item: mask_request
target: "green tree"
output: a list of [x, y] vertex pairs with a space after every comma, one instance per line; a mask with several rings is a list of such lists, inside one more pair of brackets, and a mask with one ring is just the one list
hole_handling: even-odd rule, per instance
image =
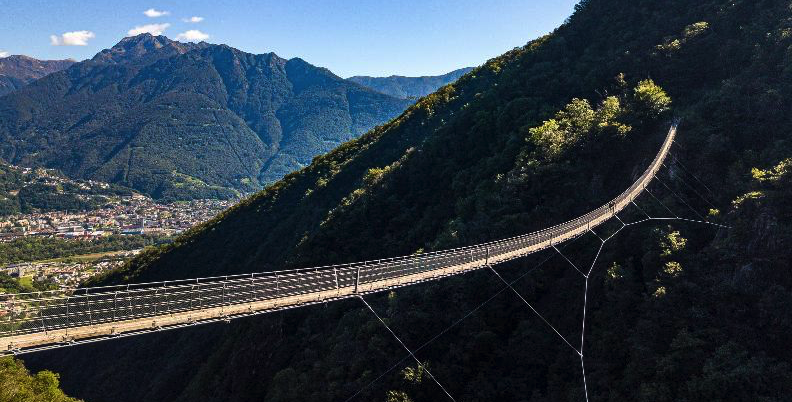
[[634, 98], [636, 102], [638, 110], [643, 113], [653, 117], [657, 116], [668, 110], [671, 104], [671, 99], [663, 89], [650, 79], [646, 79], [639, 83], [634, 90]]
[[595, 112], [592, 108], [588, 100], [575, 98], [562, 110], [557, 113], [555, 118], [547, 121], [542, 125], [538, 127], [530, 129], [531, 140], [541, 148], [543, 152], [549, 159], [553, 159], [559, 156], [567, 149], [581, 140], [591, 129], [597, 120], [597, 116]]
[[59, 388], [59, 379], [58, 375], [50, 371], [41, 371], [35, 374], [31, 374], [24, 366], [21, 361], [10, 357], [0, 358], [0, 401], [5, 402], [78, 402], [78, 400], [67, 396]]

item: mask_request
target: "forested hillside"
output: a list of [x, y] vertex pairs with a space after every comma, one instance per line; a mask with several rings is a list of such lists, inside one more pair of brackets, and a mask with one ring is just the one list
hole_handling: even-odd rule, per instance
[[387, 77], [353, 76], [349, 80], [373, 89], [379, 92], [403, 99], [413, 98], [419, 98], [434, 92], [441, 87], [455, 81], [463, 75], [474, 69], [470, 67], [466, 67], [438, 76], [407, 77], [394, 75]]
[[9, 357], [4, 357], [0, 359], [0, 401], [17, 402], [17, 401], [32, 402], [79, 402], [78, 400], [68, 397], [58, 388], [59, 384], [59, 380], [57, 375], [48, 371], [44, 371], [34, 374], [29, 373], [25, 368], [20, 361]]
[[[672, 160], [659, 178], [690, 204], [690, 209], [660, 185], [650, 189], [675, 214], [695, 217], [694, 212], [731, 227], [727, 229], [674, 221], [646, 223], [629, 228], [604, 247], [590, 278], [585, 346], [589, 401], [786, 401], [792, 393], [792, 351], [788, 346], [792, 300], [790, 193], [792, 189], [792, 106], [786, 101], [792, 94], [792, 9], [788, 0], [585, 0], [565, 24], [552, 33], [494, 59], [414, 105], [399, 118], [341, 146], [169, 245], [142, 255], [105, 282], [141, 281], [249, 272], [394, 256], [497, 239], [559, 223], [596, 207], [622, 191], [650, 163], [672, 115], [683, 118]], [[29, 364], [61, 372], [68, 393], [93, 401], [175, 400], [180, 401], [347, 401], [439, 401], [448, 398], [411, 359], [402, 361], [404, 350], [358, 300], [349, 300], [207, 326], [121, 339], [26, 357]], [[488, 270], [473, 273], [366, 298], [413, 349], [438, 336], [416, 354], [457, 401], [584, 401], [579, 358], [513, 294]], [[583, 280], [567, 261], [551, 252], [496, 267], [508, 281], [524, 276], [514, 287], [569, 339], [580, 340]], [[593, 236], [569, 244], [563, 252], [579, 265], [590, 264], [599, 244]], [[637, 202], [651, 216], [669, 216], [661, 203], [645, 196]], [[629, 222], [642, 218], [636, 208], [622, 217]]]
[[159, 199], [181, 199], [235, 196], [238, 191], [252, 191], [308, 164], [315, 155], [323, 153], [398, 115], [409, 102], [387, 96], [337, 77], [326, 69], [313, 66], [300, 59], [283, 59], [274, 54], [252, 55], [223, 45], [187, 44], [172, 41], [164, 37], [144, 34], [122, 40], [119, 44], [65, 70], [51, 75], [0, 99], [0, 157], [15, 165], [55, 167], [73, 178], [92, 179], [125, 185]]
[[1, 96], [23, 87], [33, 81], [54, 72], [64, 70], [76, 62], [73, 60], [40, 60], [22, 55], [14, 55], [0, 58], [0, 96]]
[[105, 183], [87, 182], [70, 180], [57, 171], [42, 169], [25, 169], [0, 162], [0, 217], [14, 214], [72, 210], [81, 211], [96, 209], [106, 204], [109, 198], [132, 194], [131, 190], [115, 185], [109, 185]]

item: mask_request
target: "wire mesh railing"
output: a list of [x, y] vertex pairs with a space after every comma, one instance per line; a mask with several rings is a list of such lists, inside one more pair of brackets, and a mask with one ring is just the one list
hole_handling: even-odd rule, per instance
[[535, 232], [506, 239], [460, 248], [379, 260], [293, 270], [149, 283], [96, 287], [74, 290], [62, 290], [20, 294], [0, 294], [0, 338], [13, 336], [141, 319], [265, 301], [326, 292], [336, 292], [339, 297], [346, 297], [362, 292], [376, 291], [379, 283], [384, 287], [391, 281], [459, 267], [473, 269], [516, 258], [522, 255], [541, 250], [586, 232], [614, 216], [636, 198], [655, 176], [669, 151], [676, 134], [677, 122], [674, 122], [660, 150], [646, 170], [630, 187], [609, 203], [573, 220]]

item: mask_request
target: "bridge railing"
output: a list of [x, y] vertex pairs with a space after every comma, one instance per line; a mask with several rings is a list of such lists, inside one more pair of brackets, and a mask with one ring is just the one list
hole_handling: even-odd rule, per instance
[[506, 239], [466, 247], [378, 260], [301, 269], [195, 279], [19, 294], [0, 294], [0, 337], [10, 336], [160, 316], [284, 298], [314, 293], [352, 289], [356, 292], [362, 287], [398, 278], [465, 265], [472, 269], [517, 257], [522, 253], [534, 252], [583, 233], [613, 216], [637, 196], [654, 177], [668, 153], [676, 132], [676, 122], [671, 128], [661, 149], [641, 176], [626, 190], [610, 202], [582, 216], [555, 226], [531, 233]]

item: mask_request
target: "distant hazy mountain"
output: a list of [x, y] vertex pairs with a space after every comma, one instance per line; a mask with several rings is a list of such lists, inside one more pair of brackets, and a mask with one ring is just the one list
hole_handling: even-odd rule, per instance
[[73, 60], [40, 60], [30, 57], [22, 55], [13, 55], [5, 58], [0, 58], [0, 96], [20, 88], [35, 80], [45, 76], [51, 73], [64, 70], [76, 62]]
[[0, 99], [0, 157], [14, 164], [56, 168], [75, 178], [89, 178], [126, 185], [158, 198], [182, 198], [231, 195], [232, 190], [251, 191], [307, 164], [314, 156], [328, 151], [401, 113], [410, 102], [382, 94], [336, 76], [327, 69], [316, 67], [298, 58], [285, 60], [272, 53], [254, 55], [223, 45], [177, 43], [162, 36], [144, 34], [123, 40], [111, 49], [103, 50], [93, 58], [39, 80]]
[[396, 97], [404, 99], [421, 97], [434, 92], [441, 87], [455, 81], [460, 77], [473, 69], [472, 67], [468, 67], [459, 69], [443, 75], [437, 76], [408, 77], [395, 75], [386, 77], [352, 76], [349, 80], [383, 93]]

